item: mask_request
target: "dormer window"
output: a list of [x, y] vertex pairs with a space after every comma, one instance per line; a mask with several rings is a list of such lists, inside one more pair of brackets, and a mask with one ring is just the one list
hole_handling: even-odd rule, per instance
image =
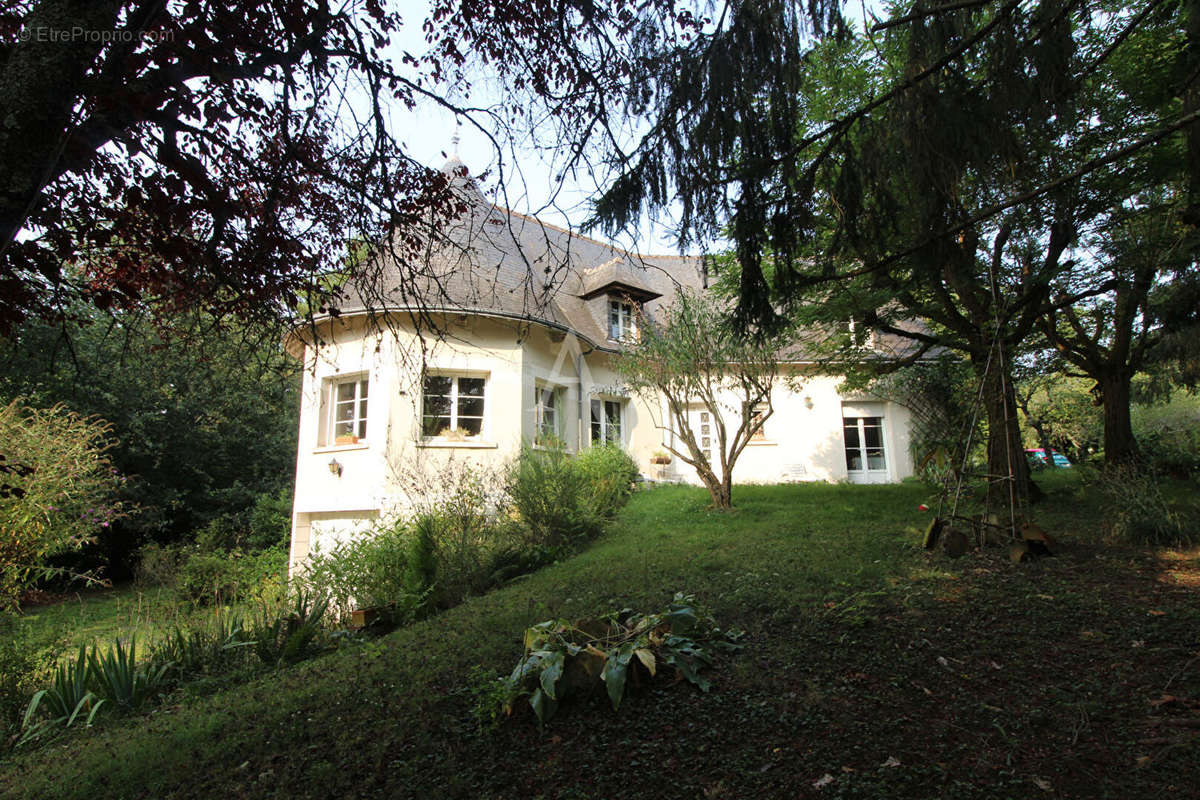
[[634, 312], [634, 307], [632, 303], [614, 299], [609, 301], [609, 339], [617, 341], [628, 341], [635, 337], [636, 331]]

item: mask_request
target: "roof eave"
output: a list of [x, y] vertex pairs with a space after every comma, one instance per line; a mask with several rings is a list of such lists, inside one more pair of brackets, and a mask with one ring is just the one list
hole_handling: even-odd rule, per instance
[[335, 320], [342, 320], [377, 315], [408, 312], [469, 315], [526, 322], [573, 335], [593, 349], [615, 354], [621, 351], [611, 346], [598, 342], [587, 335], [567, 325], [542, 318], [491, 309], [450, 306], [420, 306], [398, 305], [341, 312], [336, 317], [327, 314], [313, 317], [310, 323], [296, 326], [284, 336], [284, 345], [288, 352], [300, 359], [303, 354], [303, 349], [308, 343], [299, 335], [302, 329]]

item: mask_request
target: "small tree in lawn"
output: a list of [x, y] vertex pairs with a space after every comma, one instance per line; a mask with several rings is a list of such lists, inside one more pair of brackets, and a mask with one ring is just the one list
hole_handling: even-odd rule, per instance
[[[618, 370], [631, 390], [649, 400], [652, 409], [659, 397], [666, 401], [666, 419], [656, 420], [656, 428], [676, 432], [682, 451], [669, 442], [666, 449], [694, 468], [710, 493], [715, 507], [724, 509], [732, 506], [731, 488], [734, 465], [745, 447], [773, 412], [771, 390], [779, 376], [776, 353], [781, 343], [766, 337], [739, 334], [729, 322], [727, 311], [716, 297], [683, 291], [658, 321], [642, 320], [639, 339], [618, 358]], [[714, 447], [704, 449], [689, 417], [689, 410], [698, 406], [710, 414]]]

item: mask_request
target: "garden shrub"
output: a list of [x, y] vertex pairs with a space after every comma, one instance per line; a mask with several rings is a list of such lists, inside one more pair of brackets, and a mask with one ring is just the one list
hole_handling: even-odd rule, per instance
[[613, 444], [591, 446], [583, 451], [574, 459], [574, 468], [585, 485], [587, 499], [594, 514], [603, 517], [612, 516], [628, 502], [634, 482], [639, 474], [636, 463], [622, 448]]
[[[436, 574], [436, 580], [428, 579], [422, 586], [436, 586], [436, 597], [431, 597], [439, 606], [453, 605], [467, 596], [487, 589], [489, 585], [487, 565], [493, 552], [507, 545], [511, 527], [508, 523], [511, 501], [506, 494], [504, 476], [485, 466], [451, 459], [439, 467], [424, 465], [425, 469], [402, 472], [399, 481], [415, 512], [413, 524], [414, 534], [428, 537], [430, 553], [427, 557], [414, 550], [414, 562], [431, 557], [436, 563], [436, 570], [415, 563], [413, 567], [427, 576]], [[414, 547], [426, 547], [422, 543], [414, 541]]]
[[92, 690], [96, 685], [92, 662], [89, 658], [87, 646], [80, 644], [77, 656], [73, 659], [63, 659], [57, 664], [46, 687], [33, 694], [22, 717], [21, 724], [23, 732], [18, 745], [34, 740], [51, 732], [59, 726], [69, 727], [77, 720], [84, 721], [89, 727], [105, 701]]
[[146, 703], [169, 686], [167, 675], [170, 664], [138, 659], [136, 639], [131, 638], [128, 644], [116, 639], [108, 648], [101, 650], [99, 646], [94, 646], [88, 656], [92, 685], [97, 696], [116, 708], [128, 711], [139, 711]]
[[114, 497], [122, 481], [107, 455], [112, 443], [109, 425], [97, 418], [81, 416], [59, 405], [44, 409], [29, 408], [16, 400], [0, 407], [0, 442], [4, 443], [0, 461], [0, 604], [14, 605], [20, 591], [36, 578], [55, 572], [44, 565], [49, 557], [82, 547], [121, 514]]
[[438, 580], [439, 566], [437, 539], [438, 519], [431, 514], [423, 514], [415, 520], [404, 572], [404, 586], [409, 595], [419, 599], [414, 606], [414, 613], [424, 613], [432, 604], [432, 595]]
[[409, 587], [409, 557], [411, 546], [408, 526], [400, 520], [379, 523], [361, 535], [337, 544], [329, 551], [315, 551], [310, 554], [302, 573], [295, 582], [308, 593], [328, 600], [330, 614], [336, 619], [341, 619], [357, 608], [391, 608], [399, 622], [411, 614], [419, 598]]
[[136, 554], [136, 563], [134, 569], [134, 580], [140, 586], [159, 586], [173, 588], [177, 585], [181, 570], [194, 550], [185, 545], [167, 545], [151, 542], [139, 548]]
[[220, 674], [241, 667], [246, 662], [246, 648], [254, 644], [242, 613], [218, 608], [202, 620], [186, 626], [176, 624], [151, 647], [151, 661], [170, 665], [170, 672], [180, 682], [204, 676]]
[[244, 538], [243, 533], [246, 526], [245, 514], [240, 512], [221, 513], [214, 517], [202, 528], [196, 534], [195, 545], [202, 553], [218, 553], [240, 548]]
[[180, 569], [176, 589], [180, 599], [201, 605], [211, 603], [220, 604], [255, 599], [269, 599], [277, 596], [283, 591], [286, 575], [287, 553], [280, 549], [270, 549], [255, 553], [245, 553], [238, 550], [205, 552], [193, 551]]
[[1168, 424], [1146, 430], [1138, 438], [1138, 446], [1143, 460], [1154, 472], [1182, 479], [1200, 473], [1200, 429], [1193, 420], [1185, 424], [1173, 425]]
[[258, 550], [270, 548], [287, 547], [290, 541], [292, 520], [293, 492], [289, 487], [276, 493], [263, 493], [258, 495], [249, 514], [249, 522], [245, 546], [249, 549]]
[[563, 547], [600, 531], [603, 519], [625, 503], [638, 470], [631, 458], [617, 447], [596, 447], [576, 459], [559, 449], [525, 450], [502, 476], [473, 464], [450, 461], [439, 468], [409, 470], [394, 464], [394, 478], [416, 512], [410, 519], [384, 521], [327, 551], [312, 551], [298, 582], [306, 591], [328, 600], [332, 617], [342, 619], [356, 608], [388, 609], [395, 624], [405, 622], [436, 608], [446, 608], [502, 582], [550, 563], [558, 557]]
[[569, 455], [560, 448], [537, 450], [526, 448], [510, 466], [506, 483], [508, 492], [524, 526], [527, 543], [532, 546], [556, 549], [599, 532], [602, 518], [595, 510], [588, 480]]
[[77, 721], [90, 727], [100, 711], [139, 711], [150, 701], [171, 687], [172, 683], [168, 674], [171, 664], [153, 659], [138, 660], [136, 641], [132, 638], [127, 644], [117, 639], [103, 650], [97, 643], [90, 647], [81, 643], [76, 658], [62, 660], [56, 667], [47, 686], [33, 694], [22, 717], [21, 725], [23, 733], [17, 744], [24, 744], [52, 734], [60, 727], [72, 727]]
[[261, 493], [253, 497], [253, 504], [239, 511], [229, 511], [213, 517], [197, 534], [196, 544], [203, 551], [220, 551], [239, 550], [256, 551], [287, 546], [290, 538], [292, 502], [292, 490], [282, 490], [276, 493]]
[[515, 539], [513, 543], [495, 548], [491, 553], [484, 568], [488, 584], [492, 586], [501, 584], [513, 578], [533, 572], [557, 560], [560, 554], [558, 550], [545, 546], [532, 546]]

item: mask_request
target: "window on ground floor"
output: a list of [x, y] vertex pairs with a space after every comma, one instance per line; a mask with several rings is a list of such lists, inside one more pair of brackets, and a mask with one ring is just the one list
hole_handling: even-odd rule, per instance
[[424, 380], [422, 400], [422, 437], [472, 438], [481, 436], [484, 426], [486, 378], [481, 376], [446, 374], [427, 374]]
[[765, 403], [755, 405], [749, 408], [749, 429], [755, 431], [751, 435], [751, 440], [756, 441], [763, 441], [766, 439], [764, 419], [767, 412], [767, 405]]
[[548, 445], [563, 441], [563, 437], [564, 389], [540, 383], [535, 386], [535, 443], [542, 445]]
[[873, 471], [884, 471], [886, 467], [882, 417], [844, 417], [844, 437], [847, 469], [852, 472]]
[[607, 443], [622, 444], [624, 401], [601, 399], [592, 399], [590, 404], [591, 410], [591, 442], [596, 443]]

